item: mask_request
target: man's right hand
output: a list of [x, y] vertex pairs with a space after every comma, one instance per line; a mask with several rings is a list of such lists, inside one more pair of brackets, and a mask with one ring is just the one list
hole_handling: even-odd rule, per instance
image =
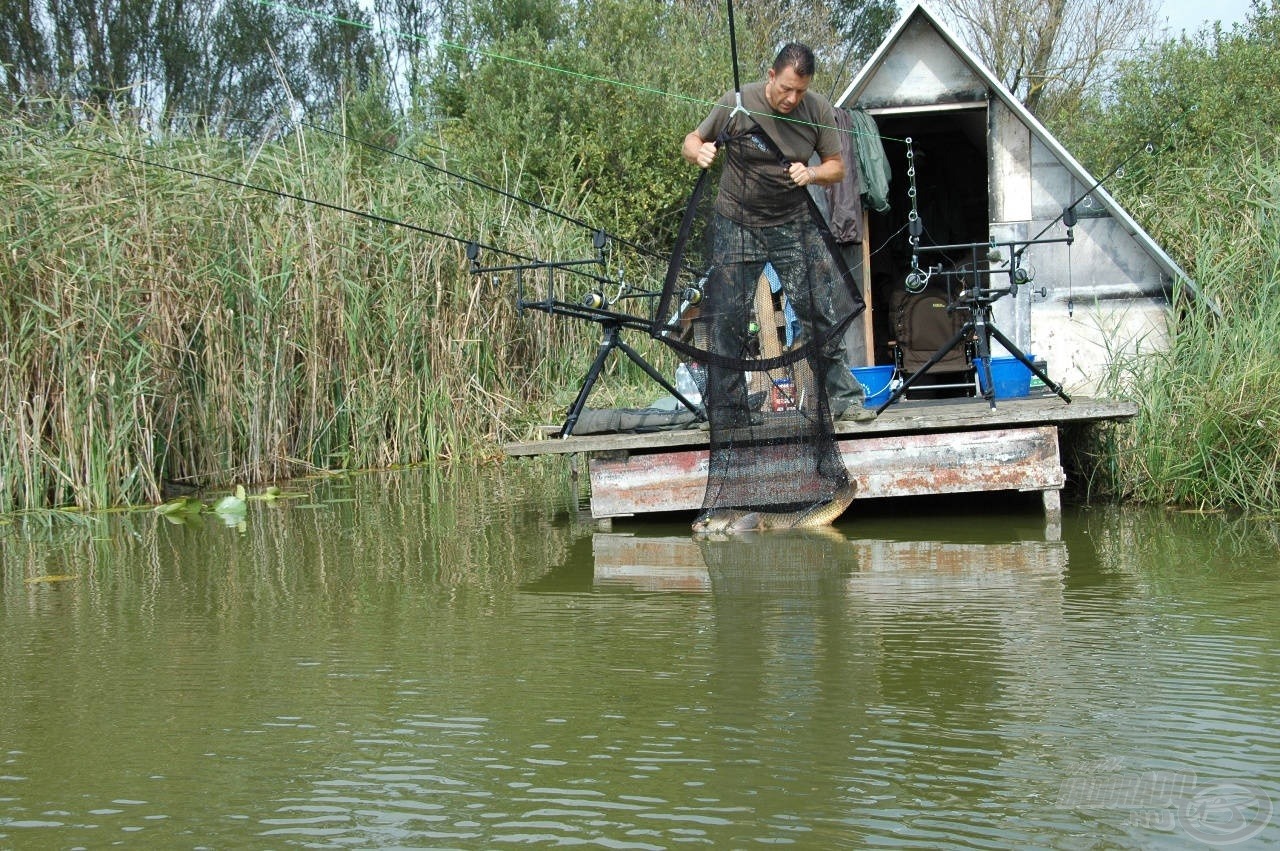
[[714, 142], [705, 142], [697, 149], [696, 160], [696, 164], [700, 167], [705, 169], [710, 167], [714, 161], [718, 153], [718, 148]]
[[701, 168], [705, 169], [710, 167], [718, 154], [718, 148], [713, 141], [704, 141], [695, 133], [690, 133], [685, 139], [682, 150], [685, 159]]

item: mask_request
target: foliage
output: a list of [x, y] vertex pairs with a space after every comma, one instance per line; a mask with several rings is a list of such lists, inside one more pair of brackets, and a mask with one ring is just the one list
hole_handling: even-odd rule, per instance
[[[563, 412], [566, 377], [584, 373], [595, 350], [594, 329], [517, 316], [506, 284], [479, 284], [470, 273], [461, 245], [282, 198], [112, 158], [112, 153], [290, 192], [452, 234], [488, 239], [500, 231], [502, 246], [529, 256], [589, 255], [590, 233], [535, 215], [516, 203], [391, 157], [379, 158], [330, 135], [297, 131], [276, 141], [234, 143], [212, 137], [156, 139], [118, 122], [103, 120], [79, 125], [63, 139], [44, 128], [7, 122], [0, 137], [0, 276], [8, 283], [0, 300], [0, 429], [0, 510], [66, 505], [89, 507], [159, 501], [169, 484], [263, 483], [319, 469], [359, 469], [473, 457]], [[635, 381], [614, 364], [601, 389], [625, 392]], [[572, 188], [549, 199], [562, 209], [577, 210]]]
[[845, 55], [840, 67], [852, 70], [857, 69], [879, 45], [898, 16], [899, 12], [895, 0], [831, 0], [831, 22], [844, 45]]
[[1102, 166], [1122, 158], [1137, 144], [1150, 140], [1160, 154], [1128, 170], [1124, 185], [1141, 186], [1145, 191], [1185, 169], [1203, 167], [1205, 158], [1236, 149], [1249, 140], [1261, 143], [1264, 151], [1275, 151], [1275, 128], [1280, 120], [1280, 103], [1274, 96], [1275, 81], [1280, 78], [1280, 55], [1273, 48], [1280, 36], [1280, 5], [1272, 0], [1257, 6], [1245, 24], [1226, 32], [1217, 27], [1167, 42], [1121, 67], [1120, 77], [1105, 91], [1097, 92], [1075, 120], [1063, 123], [1060, 132], [1088, 162]]
[[1235, 507], [1266, 511], [1280, 510], [1280, 356], [1274, 342], [1280, 338], [1280, 183], [1280, 163], [1254, 148], [1224, 152], [1203, 170], [1187, 170], [1181, 187], [1185, 195], [1198, 194], [1208, 203], [1187, 225], [1196, 235], [1192, 265], [1199, 270], [1197, 284], [1203, 294], [1217, 301], [1222, 315], [1209, 312], [1199, 300], [1186, 305], [1178, 315], [1168, 352], [1116, 363], [1116, 387], [1139, 401], [1142, 412], [1119, 446], [1112, 484], [1120, 493], [1145, 501], [1192, 505], [1203, 508]]
[[[1227, 32], [1216, 29], [1173, 41], [1128, 66], [1107, 97], [1095, 104], [1086, 121], [1067, 129], [1078, 151], [1102, 173], [1150, 140], [1154, 155], [1138, 158], [1106, 184], [1124, 205], [1140, 212], [1153, 235], [1191, 275], [1204, 297], [1183, 299], [1168, 353], [1117, 364], [1115, 387], [1138, 398], [1143, 409], [1135, 425], [1121, 437], [1108, 485], [1137, 499], [1212, 507], [1235, 506], [1274, 511], [1280, 508], [1280, 359], [1275, 343], [1280, 334], [1280, 148], [1273, 130], [1280, 122], [1280, 107], [1271, 91], [1280, 75], [1280, 58], [1274, 48], [1280, 35], [1280, 10], [1274, 1], [1256, 7], [1247, 24]], [[1210, 298], [1220, 312], [1205, 309]]]
[[[120, 0], [131, 14], [93, 18], [107, 2], [75, 5], [82, 19], [63, 21], [73, 3], [9, 5], [0, 32], [8, 104], [0, 137], [0, 275], [8, 284], [0, 302], [0, 429], [13, 438], [0, 444], [0, 511], [56, 505], [91, 507], [158, 501], [172, 484], [262, 483], [316, 469], [379, 467], [469, 456], [561, 415], [595, 350], [595, 328], [516, 317], [505, 281], [477, 284], [459, 241], [475, 239], [532, 257], [591, 256], [590, 233], [505, 196], [421, 167], [425, 158], [624, 235], [662, 241], [694, 177], [678, 157], [678, 142], [731, 81], [725, 25], [716, 8], [690, 0], [637, 4], [621, 1], [481, 0], [469, 5], [313, 0], [300, 18], [296, 8], [250, 0], [194, 0], [181, 4]], [[739, 33], [764, 68], [780, 10], [831, 63], [842, 55], [828, 6], [748, 1]], [[199, 172], [265, 186], [458, 236], [439, 240], [263, 193], [200, 180]], [[653, 387], [628, 362], [613, 361], [593, 404], [650, 402]], [[300, 107], [311, 123], [341, 127], [353, 140], [315, 132], [288, 120]], [[657, 343], [632, 340], [664, 370], [672, 356]], [[123, 46], [105, 64], [94, 61], [97, 39]], [[642, 262], [628, 280], [654, 280], [656, 270]], [[378, 155], [354, 140], [369, 141], [403, 156]]]

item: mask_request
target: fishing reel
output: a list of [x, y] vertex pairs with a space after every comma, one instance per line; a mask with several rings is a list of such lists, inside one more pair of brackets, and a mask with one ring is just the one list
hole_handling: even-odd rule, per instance
[[913, 294], [917, 294], [925, 289], [933, 275], [942, 268], [939, 266], [930, 267], [926, 269], [922, 269], [916, 266], [909, 272], [904, 281], [905, 290]]
[[623, 299], [631, 297], [631, 286], [624, 280], [618, 283], [617, 291], [613, 294], [612, 299], [605, 291], [598, 289], [589, 291], [583, 295], [580, 301], [581, 306], [590, 310], [608, 310]]
[[690, 308], [700, 304], [703, 299], [705, 286], [710, 276], [709, 270], [696, 283], [686, 286], [682, 292], [680, 303], [667, 321], [662, 333], [666, 335], [674, 328], [678, 327]]

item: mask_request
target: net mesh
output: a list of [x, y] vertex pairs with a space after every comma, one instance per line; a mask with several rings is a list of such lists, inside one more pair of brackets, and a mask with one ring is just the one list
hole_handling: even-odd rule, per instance
[[[796, 187], [787, 175], [788, 161], [766, 130], [750, 113], [739, 113], [719, 132], [717, 165], [701, 173], [690, 200], [655, 315], [656, 333], [684, 354], [697, 377], [710, 429], [708, 482], [700, 520], [727, 509], [784, 515], [808, 512], [829, 501], [850, 482], [836, 443], [833, 417], [864, 400], [862, 392], [847, 365], [843, 333], [864, 308], [855, 278], [809, 190]], [[762, 214], [757, 198], [774, 199]]]

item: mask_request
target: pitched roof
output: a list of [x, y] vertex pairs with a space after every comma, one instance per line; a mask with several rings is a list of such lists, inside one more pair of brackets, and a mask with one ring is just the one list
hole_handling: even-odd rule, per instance
[[1200, 293], [1195, 283], [1187, 274], [1120, 205], [1106, 190], [1070, 153], [1008, 89], [981, 60], [977, 58], [923, 2], [916, 0], [903, 14], [880, 45], [855, 76], [847, 88], [836, 100], [837, 105], [853, 106], [896, 50], [904, 32], [918, 18], [934, 28], [943, 41], [954, 51], [964, 65], [984, 83], [989, 92], [1000, 100], [1058, 160], [1071, 176], [1083, 186], [1092, 188], [1085, 194], [1096, 199], [1172, 280], [1181, 281], [1195, 297], [1204, 299], [1216, 313], [1216, 305]]

